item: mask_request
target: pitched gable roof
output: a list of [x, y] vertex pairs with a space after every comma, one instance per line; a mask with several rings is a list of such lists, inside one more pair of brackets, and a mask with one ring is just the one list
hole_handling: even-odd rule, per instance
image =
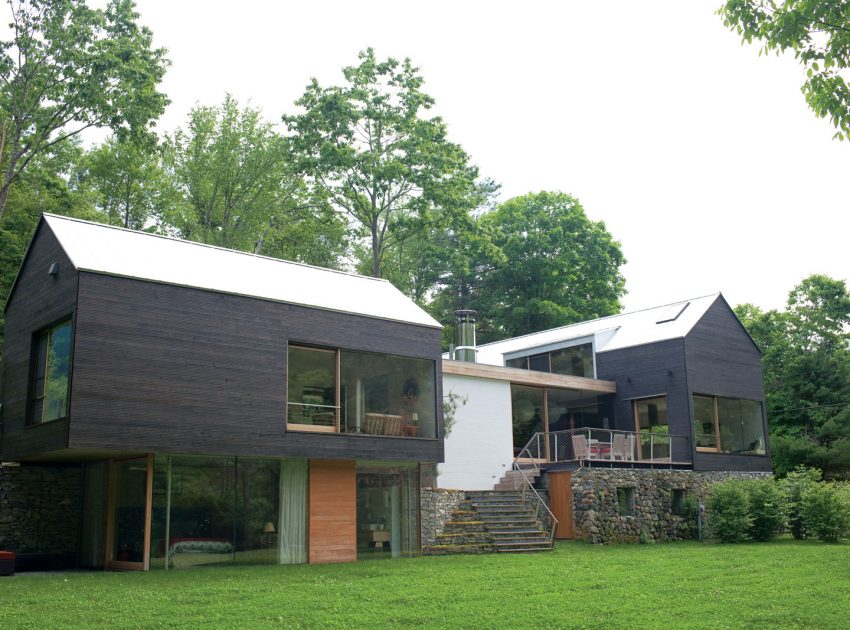
[[713, 304], [723, 296], [719, 293], [709, 295], [633, 312], [582, 322], [479, 346], [478, 362], [502, 366], [504, 355], [555, 345], [584, 338], [595, 338], [597, 353], [672, 339], [685, 337]]
[[43, 220], [53, 233], [76, 269], [92, 272], [270, 300], [438, 328], [443, 326], [386, 280], [337, 271], [136, 231], [53, 215], [45, 214]]

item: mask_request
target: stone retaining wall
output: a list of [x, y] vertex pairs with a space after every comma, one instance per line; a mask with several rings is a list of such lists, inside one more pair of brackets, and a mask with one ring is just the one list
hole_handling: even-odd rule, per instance
[[[751, 478], [768, 476], [772, 473], [748, 472], [699, 472], [683, 470], [659, 470], [583, 468], [573, 472], [572, 487], [576, 538], [595, 543], [640, 542], [642, 535], [644, 540], [661, 541], [679, 540], [696, 537], [696, 520], [694, 516], [680, 516], [672, 513], [672, 495], [674, 489], [680, 489], [704, 503], [711, 485], [728, 478]], [[634, 512], [627, 516], [620, 515], [617, 488], [634, 488]]]
[[19, 554], [30, 553], [77, 553], [79, 544], [81, 519], [81, 468], [75, 467], [49, 466], [34, 465], [16, 467], [0, 466], [0, 549], [14, 551]]
[[427, 487], [420, 490], [421, 537], [421, 544], [422, 548], [434, 546], [437, 542], [437, 536], [443, 533], [445, 525], [454, 510], [458, 510], [465, 498], [465, 491]]

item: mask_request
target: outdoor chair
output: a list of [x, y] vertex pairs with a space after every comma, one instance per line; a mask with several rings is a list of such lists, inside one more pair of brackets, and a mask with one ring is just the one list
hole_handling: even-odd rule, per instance
[[612, 459], [626, 460], [626, 435], [620, 433], [616, 433], [613, 435], [612, 446]]
[[624, 437], [624, 460], [629, 461], [633, 461], [635, 457], [634, 458], [635, 444], [635, 437], [633, 434], [629, 434]]
[[589, 459], [589, 447], [587, 437], [583, 435], [571, 435], [574, 457], [576, 460]]

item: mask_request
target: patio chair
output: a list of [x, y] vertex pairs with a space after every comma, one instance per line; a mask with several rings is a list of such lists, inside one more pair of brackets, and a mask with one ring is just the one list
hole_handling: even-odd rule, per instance
[[634, 461], [635, 457], [634, 455], [635, 449], [635, 437], [633, 434], [629, 434], [624, 437], [624, 448], [623, 452], [624, 456], [624, 460], [629, 461]]
[[589, 459], [589, 447], [587, 437], [583, 435], [571, 435], [574, 457], [576, 460]]
[[626, 460], [626, 435], [620, 433], [616, 433], [613, 435], [612, 446], [612, 459]]

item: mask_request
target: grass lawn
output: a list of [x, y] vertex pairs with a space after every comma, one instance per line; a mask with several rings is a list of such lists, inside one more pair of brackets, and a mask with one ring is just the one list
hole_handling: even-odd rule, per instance
[[850, 546], [788, 541], [766, 544], [730, 545], [687, 543], [650, 545], [594, 546], [581, 543], [560, 543], [554, 553], [531, 555], [488, 555], [364, 561], [349, 565], [299, 566], [213, 567], [179, 571], [139, 573], [78, 573], [0, 577], [0, 628], [119, 627], [367, 627], [423, 626], [453, 628], [850, 628]]

